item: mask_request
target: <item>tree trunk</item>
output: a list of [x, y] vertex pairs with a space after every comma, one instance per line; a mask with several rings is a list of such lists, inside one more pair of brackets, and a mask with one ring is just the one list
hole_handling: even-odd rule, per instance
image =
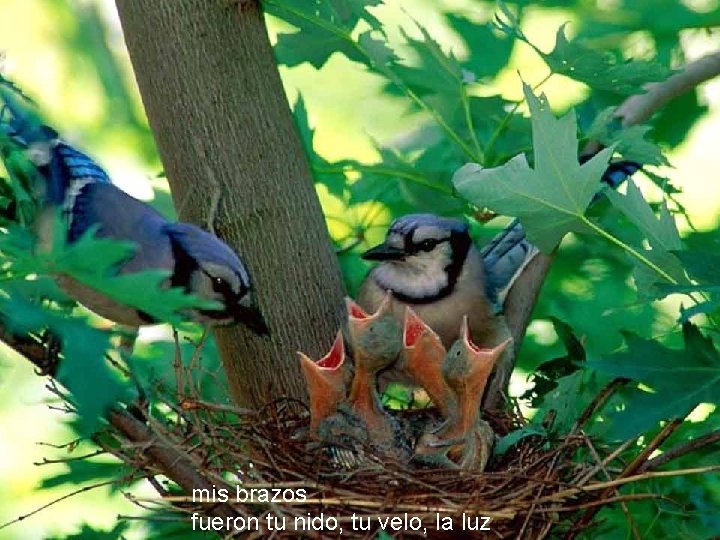
[[303, 150], [285, 97], [259, 6], [250, 0], [116, 0], [135, 75], [181, 219], [207, 227], [216, 207], [215, 232], [239, 252], [247, 264], [272, 337], [259, 338], [242, 326], [216, 329], [215, 334], [234, 400], [241, 406], [257, 407], [281, 395], [306, 399], [296, 355], [298, 349], [317, 356], [328, 350], [343, 319], [343, 285]]

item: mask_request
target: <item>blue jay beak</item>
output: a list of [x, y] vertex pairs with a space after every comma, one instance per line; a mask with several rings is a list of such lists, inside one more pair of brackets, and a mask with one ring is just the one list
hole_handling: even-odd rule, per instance
[[248, 307], [238, 303], [232, 313], [233, 318], [237, 321], [245, 325], [254, 332], [259, 335], [269, 335], [270, 333], [268, 326], [258, 308], [254, 306]]
[[368, 250], [361, 255], [362, 259], [369, 260], [381, 261], [390, 260], [400, 260], [404, 258], [406, 254], [402, 249], [391, 246], [385, 243], [382, 243]]

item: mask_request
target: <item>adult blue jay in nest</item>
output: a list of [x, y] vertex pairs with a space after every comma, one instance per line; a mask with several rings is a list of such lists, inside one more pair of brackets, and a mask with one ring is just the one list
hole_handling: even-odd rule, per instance
[[[404, 216], [393, 221], [383, 243], [370, 249], [362, 255], [365, 260], [379, 261], [361, 285], [357, 301], [367, 312], [376, 310], [389, 290], [394, 295], [393, 314], [402, 323], [407, 305], [437, 334], [447, 349], [455, 342], [464, 316], [468, 316], [469, 329], [474, 341], [485, 347], [496, 346], [511, 336], [502, 314], [506, 296], [516, 279], [540, 251], [528, 241], [520, 223], [515, 219], [487, 245], [479, 250], [472, 242], [467, 224], [455, 219], [445, 218], [430, 214], [414, 214]], [[509, 377], [514, 362], [513, 347], [508, 347], [496, 366], [496, 374], [491, 381], [488, 394], [494, 406]], [[614, 189], [641, 167], [637, 162], [624, 161], [611, 164], [602, 177], [604, 183]], [[399, 380], [406, 382], [399, 372], [384, 373], [383, 381]]]
[[[372, 270], [361, 286], [357, 301], [365, 310], [376, 310], [388, 290], [393, 292], [395, 317], [401, 322], [407, 305], [439, 335], [445, 346], [449, 347], [457, 339], [463, 316], [468, 313], [471, 333], [480, 342], [495, 314], [502, 312], [505, 297], [516, 279], [527, 265], [538, 253], [538, 249], [527, 240], [523, 228], [517, 220], [513, 221], [487, 245], [480, 250], [473, 245], [467, 224], [455, 219], [445, 218], [430, 214], [414, 214], [404, 216], [393, 221], [383, 243], [368, 250], [361, 256], [367, 260], [378, 261], [378, 265]], [[639, 169], [641, 164], [623, 161], [611, 164], [603, 176], [603, 182], [614, 188]]]
[[[39, 173], [43, 183], [37, 190], [39, 212], [36, 227], [40, 243], [48, 242], [48, 235], [52, 234], [52, 218], [59, 209], [66, 227], [67, 241], [72, 244], [91, 228], [96, 226], [96, 236], [135, 243], [135, 252], [116, 270], [121, 274], [153, 269], [167, 270], [171, 274], [164, 286], [180, 287], [204, 300], [216, 301], [222, 308], [215, 310], [198, 309], [187, 313], [188, 318], [202, 323], [221, 324], [241, 322], [258, 334], [268, 334], [267, 326], [256, 305], [248, 271], [236, 253], [220, 239], [192, 224], [168, 221], [149, 205], [128, 195], [113, 184], [105, 171], [89, 157], [61, 140], [54, 129], [38, 123], [20, 103], [21, 98], [6, 88], [0, 88], [3, 105], [0, 115], [0, 130], [26, 150], [26, 154]], [[151, 316], [107, 297], [95, 290], [66, 276], [59, 276], [60, 285], [76, 300], [103, 317], [123, 325], [138, 326], [157, 323]]]

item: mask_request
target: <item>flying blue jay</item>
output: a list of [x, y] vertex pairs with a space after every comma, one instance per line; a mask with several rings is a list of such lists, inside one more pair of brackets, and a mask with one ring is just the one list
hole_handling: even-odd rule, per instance
[[[362, 257], [367, 260], [378, 261], [361, 286], [358, 296], [358, 304], [368, 311], [377, 309], [389, 289], [395, 298], [393, 315], [402, 322], [407, 305], [439, 335], [445, 347], [450, 347], [457, 338], [463, 315], [468, 314], [471, 334], [476, 341], [485, 345], [496, 345], [484, 341], [484, 337], [495, 333], [494, 341], [505, 339], [507, 335], [497, 335], [495, 314], [501, 313], [507, 292], [526, 266], [538, 253], [538, 249], [528, 241], [520, 223], [515, 219], [489, 243], [480, 250], [474, 246], [469, 234], [468, 225], [456, 219], [445, 218], [430, 214], [410, 214], [394, 220], [383, 243], [365, 252]], [[640, 164], [628, 161], [611, 163], [603, 176], [602, 181], [613, 189], [641, 168]], [[580, 161], [586, 161], [589, 157], [581, 157]]]
[[[256, 304], [248, 271], [236, 253], [217, 237], [192, 224], [168, 221], [149, 205], [128, 195], [113, 184], [105, 171], [89, 157], [61, 140], [56, 131], [35, 121], [28, 110], [20, 104], [20, 97], [6, 88], [0, 88], [3, 106], [0, 110], [0, 131], [24, 148], [29, 159], [36, 168], [42, 181], [40, 186], [34, 186], [40, 207], [36, 225], [40, 243], [47, 242], [52, 228], [50, 219], [59, 209], [66, 225], [67, 241], [72, 244], [93, 227], [97, 227], [96, 236], [135, 243], [135, 252], [117, 268], [120, 275], [154, 268], [171, 272], [164, 286], [178, 287], [203, 299], [218, 302], [222, 307], [216, 310], [197, 309], [186, 315], [197, 322], [214, 324], [243, 323], [259, 335], [269, 333], [266, 324]], [[157, 323], [151, 316], [107, 297], [95, 290], [66, 276], [58, 276], [59, 283], [73, 298], [101, 316], [118, 323], [130, 326], [138, 326]]]

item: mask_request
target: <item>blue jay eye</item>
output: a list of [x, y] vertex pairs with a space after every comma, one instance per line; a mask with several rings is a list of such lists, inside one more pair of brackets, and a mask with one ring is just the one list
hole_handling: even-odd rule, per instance
[[418, 247], [422, 250], [425, 251], [430, 251], [437, 245], [437, 241], [429, 239], [426, 239], [419, 243]]
[[213, 279], [212, 277], [212, 283], [213, 289], [217, 292], [223, 293], [226, 288], [228, 288], [227, 284], [226, 283], [222, 278], [218, 277], [214, 277]]

